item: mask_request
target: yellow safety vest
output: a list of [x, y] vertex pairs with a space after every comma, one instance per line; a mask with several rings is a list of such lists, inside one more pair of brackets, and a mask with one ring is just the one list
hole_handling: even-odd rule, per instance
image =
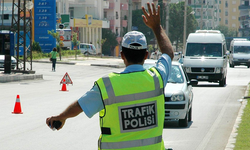
[[162, 135], [164, 123], [164, 90], [162, 78], [157, 70], [154, 67], [149, 70], [139, 72], [125, 73], [126, 74], [111, 73], [106, 77], [100, 78], [96, 83], [100, 90], [104, 105], [104, 109], [100, 111], [100, 125], [102, 134], [99, 139], [98, 144], [99, 150], [120, 150], [118, 149], [127, 150], [165, 150]]

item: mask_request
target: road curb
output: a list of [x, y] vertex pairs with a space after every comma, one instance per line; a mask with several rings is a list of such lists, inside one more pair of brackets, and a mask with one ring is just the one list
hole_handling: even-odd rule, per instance
[[116, 65], [102, 64], [89, 64], [92, 66], [100, 66], [109, 67], [118, 68], [122, 68], [126, 66], [121, 65]]
[[233, 150], [235, 146], [236, 140], [238, 133], [237, 133], [239, 126], [241, 122], [241, 118], [244, 112], [244, 110], [246, 106], [248, 101], [245, 99], [243, 98], [248, 97], [249, 85], [248, 83], [247, 88], [245, 92], [245, 96], [241, 99], [240, 100], [240, 101], [242, 104], [238, 113], [238, 116], [237, 117], [231, 133], [227, 144], [225, 150]]
[[[58, 61], [55, 63], [60, 64], [64, 64], [71, 65], [75, 65], [77, 63], [71, 62], [64, 62]], [[43, 63], [52, 63], [49, 61], [34, 61], [32, 62]]]
[[43, 75], [41, 74], [36, 74], [38, 75], [32, 74], [15, 74], [11, 75], [6, 75], [6, 76], [4, 75], [0, 77], [0, 83], [12, 82], [15, 81], [28, 80], [32, 80], [43, 79]]

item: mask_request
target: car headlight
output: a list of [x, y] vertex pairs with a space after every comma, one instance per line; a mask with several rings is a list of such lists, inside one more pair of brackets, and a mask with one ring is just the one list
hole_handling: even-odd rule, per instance
[[215, 69], [215, 73], [222, 73], [223, 68], [221, 67], [216, 67]]
[[191, 73], [191, 67], [185, 67], [185, 69], [187, 73]]
[[173, 101], [185, 101], [185, 96], [183, 92], [182, 91], [178, 91], [178, 92], [173, 93], [173, 95], [172, 95], [170, 100]]

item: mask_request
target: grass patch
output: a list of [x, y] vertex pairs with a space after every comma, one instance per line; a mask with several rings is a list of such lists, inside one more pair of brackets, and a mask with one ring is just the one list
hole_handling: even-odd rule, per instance
[[[248, 102], [244, 110], [244, 112], [242, 116], [242, 119], [237, 132], [238, 134], [236, 138], [236, 141], [234, 150], [249, 150], [250, 148], [250, 106], [249, 101]], [[248, 96], [250, 96], [250, 89], [248, 92]], [[248, 101], [249, 100], [250, 100], [249, 98]]]
[[[45, 53], [34, 51], [32, 53], [32, 59], [36, 60], [37, 59], [48, 58], [50, 57], [50, 53]], [[73, 50], [62, 50], [61, 53], [62, 57], [70, 57], [75, 56], [75, 51]], [[77, 50], [77, 55], [82, 55], [80, 51], [81, 50]], [[59, 53], [58, 51], [58, 56], [57, 56], [59, 59]]]

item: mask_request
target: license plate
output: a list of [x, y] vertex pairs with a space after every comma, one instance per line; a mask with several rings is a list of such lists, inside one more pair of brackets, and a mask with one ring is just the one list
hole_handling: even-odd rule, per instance
[[208, 76], [197, 76], [197, 79], [208, 79]]

